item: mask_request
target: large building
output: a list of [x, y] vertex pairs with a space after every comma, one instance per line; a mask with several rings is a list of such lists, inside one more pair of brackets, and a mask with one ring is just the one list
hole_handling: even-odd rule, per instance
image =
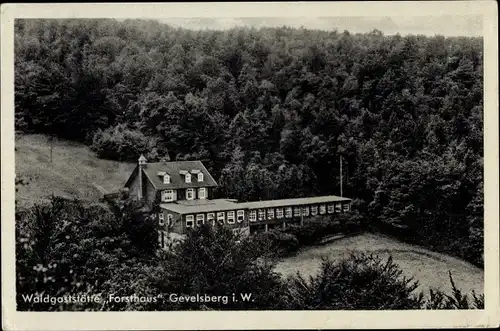
[[157, 217], [160, 225], [159, 236], [160, 246], [164, 246], [166, 236], [170, 233], [184, 235], [191, 229], [206, 223], [213, 225], [217, 223], [245, 233], [257, 231], [266, 231], [271, 228], [278, 227], [285, 227], [289, 224], [303, 222], [304, 218], [320, 215], [341, 213], [350, 211], [351, 199], [335, 196], [325, 196], [245, 202], [239, 202], [233, 199], [213, 199], [213, 189], [218, 185], [201, 161], [184, 161], [148, 163], [142, 154], [137, 165], [125, 185], [129, 190], [130, 195], [145, 201], [150, 208], [157, 207]]

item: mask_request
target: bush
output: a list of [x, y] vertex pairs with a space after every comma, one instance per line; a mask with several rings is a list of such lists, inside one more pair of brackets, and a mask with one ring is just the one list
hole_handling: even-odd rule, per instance
[[295, 235], [278, 230], [271, 230], [271, 231], [259, 233], [253, 237], [257, 242], [262, 243], [261, 246], [268, 247], [273, 256], [287, 256], [297, 252], [300, 246], [297, 238]]
[[426, 309], [484, 309], [484, 294], [477, 295], [473, 290], [471, 296], [472, 296], [472, 300], [469, 299], [467, 295], [462, 293], [456, 286], [451, 274], [449, 271], [449, 276], [452, 287], [452, 295], [445, 294], [444, 292], [430, 289], [430, 294], [428, 300], [426, 300], [424, 307]]
[[361, 254], [353, 254], [349, 257], [338, 262], [334, 262], [324, 259], [319, 274], [307, 280], [299, 274], [288, 278], [287, 305], [289, 309], [311, 310], [316, 309], [342, 309], [346, 310], [357, 309], [420, 309], [422, 304], [422, 295], [415, 296], [411, 293], [417, 288], [418, 282], [402, 276], [402, 272], [390, 257], [387, 261], [381, 260], [378, 256]]
[[156, 243], [158, 238], [157, 223], [147, 208], [144, 201], [140, 201], [130, 198], [125, 200], [109, 201], [108, 204], [113, 212], [115, 217], [122, 225], [123, 232], [127, 235], [133, 247], [142, 254], [151, 255], [156, 251], [157, 247]]
[[335, 262], [324, 260], [319, 273], [315, 276], [305, 279], [299, 274], [286, 280], [288, 285], [284, 300], [284, 309], [316, 310], [333, 309], [343, 310], [366, 309], [388, 310], [397, 309], [484, 309], [484, 294], [478, 295], [473, 291], [470, 297], [459, 290], [455, 285], [451, 272], [449, 274], [452, 291], [451, 296], [441, 291], [431, 290], [430, 296], [424, 299], [424, 294], [415, 292], [419, 283], [411, 278], [403, 277], [401, 268], [389, 257], [386, 261], [375, 255], [369, 255], [357, 252], [342, 260]]
[[131, 161], [135, 162], [141, 154], [144, 154], [147, 159], [154, 159], [158, 157], [158, 153], [156, 148], [157, 140], [146, 136], [142, 133], [140, 131], [127, 128], [125, 124], [118, 124], [117, 126], [108, 128], [104, 130], [98, 130], [93, 137], [91, 148], [100, 158], [122, 161]]

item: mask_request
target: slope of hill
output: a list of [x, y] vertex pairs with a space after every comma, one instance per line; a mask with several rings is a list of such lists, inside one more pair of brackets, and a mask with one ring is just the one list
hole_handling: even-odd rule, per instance
[[136, 164], [98, 159], [90, 149], [84, 145], [73, 142], [55, 139], [53, 143], [52, 164], [50, 160], [50, 144], [47, 135], [16, 135], [16, 148], [15, 157], [16, 177], [27, 180], [27, 185], [20, 185], [16, 196], [19, 206], [24, 207], [31, 206], [34, 202], [43, 200], [52, 195], [90, 200], [97, 200], [102, 197], [103, 191], [113, 191], [122, 187]]
[[427, 292], [429, 288], [439, 289], [451, 295], [451, 285], [449, 279], [448, 271], [451, 272], [457, 287], [467, 293], [473, 290], [477, 293], [484, 293], [484, 271], [468, 262], [444, 254], [433, 252], [424, 248], [396, 241], [395, 239], [379, 234], [366, 233], [357, 236], [340, 239], [330, 244], [306, 248], [293, 257], [286, 258], [278, 263], [275, 270], [286, 276], [295, 274], [299, 272], [306, 277], [316, 274], [321, 264], [321, 258], [325, 257], [335, 261], [346, 256], [351, 252], [358, 251], [375, 254], [387, 259], [391, 255], [396, 263], [401, 267], [405, 276], [417, 279], [420, 285], [417, 290]]

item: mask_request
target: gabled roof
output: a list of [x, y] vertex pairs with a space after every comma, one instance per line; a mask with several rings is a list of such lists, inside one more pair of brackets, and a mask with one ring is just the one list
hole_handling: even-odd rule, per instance
[[[218, 185], [201, 161], [176, 161], [174, 162], [163, 162], [147, 163], [142, 166], [144, 175], [152, 184], [154, 188], [159, 190], [170, 189], [195, 188], [202, 187], [214, 187]], [[191, 183], [185, 183], [185, 175], [180, 173], [186, 171], [192, 174], [192, 170], [198, 170], [205, 175], [202, 182], [198, 182], [197, 176], [193, 174], [191, 177]], [[163, 177], [159, 176], [158, 173], [167, 173], [170, 177], [170, 184], [164, 184]], [[136, 168], [127, 182], [126, 187], [132, 181], [132, 177], [137, 176], [137, 166]]]

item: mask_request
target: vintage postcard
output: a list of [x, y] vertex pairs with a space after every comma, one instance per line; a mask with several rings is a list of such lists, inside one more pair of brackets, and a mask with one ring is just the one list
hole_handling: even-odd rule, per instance
[[284, 329], [490, 327], [499, 326], [498, 61], [497, 5], [494, 1], [374, 2], [296, 2], [120, 4], [6, 4], [1, 6], [2, 176], [2, 327], [7, 330], [137, 330]]

